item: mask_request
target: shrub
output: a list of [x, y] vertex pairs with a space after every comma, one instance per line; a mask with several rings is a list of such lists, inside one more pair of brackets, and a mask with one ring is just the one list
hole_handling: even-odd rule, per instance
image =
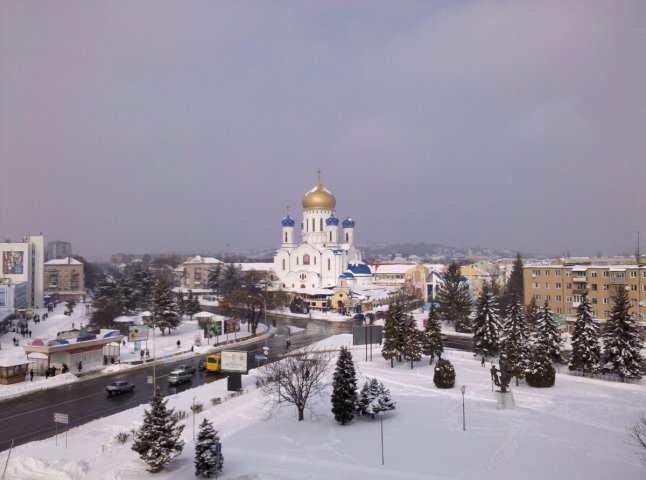
[[182, 410], [178, 410], [175, 415], [178, 419], [179, 420], [183, 420], [187, 419], [188, 415], [186, 411]]
[[554, 386], [555, 382], [555, 370], [548, 358], [545, 356], [537, 356], [531, 360], [525, 374], [525, 378], [528, 385], [537, 388], [546, 388]]
[[453, 387], [455, 383], [455, 371], [453, 366], [449, 360], [441, 359], [436, 363], [433, 380], [435, 385], [439, 388], [447, 389]]
[[193, 413], [196, 414], [200, 413], [203, 411], [204, 405], [201, 403], [193, 403], [190, 408]]
[[130, 433], [128, 432], [120, 432], [115, 435], [116, 440], [121, 444], [125, 444], [128, 440], [130, 436]]
[[211, 402], [213, 406], [216, 406], [221, 404], [221, 400], [223, 400], [219, 397], [216, 397], [211, 399]]

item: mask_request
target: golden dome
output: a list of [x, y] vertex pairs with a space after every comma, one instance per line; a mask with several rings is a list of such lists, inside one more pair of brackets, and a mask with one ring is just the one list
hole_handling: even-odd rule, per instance
[[319, 178], [315, 187], [308, 192], [306, 194], [303, 198], [302, 205], [304, 210], [334, 210], [336, 205], [336, 200], [333, 194], [323, 187], [320, 181], [320, 173]]

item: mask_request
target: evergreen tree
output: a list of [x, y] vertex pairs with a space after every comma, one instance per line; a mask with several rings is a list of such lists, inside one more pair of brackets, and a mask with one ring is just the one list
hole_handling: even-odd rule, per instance
[[470, 332], [471, 330], [469, 315], [471, 311], [471, 303], [467, 279], [461, 275], [461, 270], [459, 265], [454, 260], [448, 267], [443, 276], [443, 282], [439, 284], [437, 292], [437, 300], [440, 305], [440, 313], [443, 319], [448, 322], [454, 324], [456, 332]]
[[401, 353], [405, 360], [410, 362], [411, 368], [413, 370], [413, 362], [421, 360], [422, 356], [422, 352], [421, 333], [417, 328], [414, 318], [410, 315], [405, 315], [402, 325], [402, 331], [403, 341]]
[[604, 350], [604, 371], [616, 374], [623, 379], [641, 379], [641, 350], [643, 344], [635, 318], [629, 313], [630, 305], [628, 295], [624, 288], [618, 288], [616, 297], [609, 316], [603, 336]]
[[563, 363], [563, 340], [559, 329], [546, 300], [539, 316], [534, 334], [534, 342], [535, 350], [546, 357], [553, 362]]
[[155, 278], [153, 273], [140, 265], [136, 265], [132, 270], [129, 278], [126, 282], [129, 293], [129, 311], [141, 312], [149, 308], [151, 299], [155, 284]]
[[211, 424], [205, 417], [199, 427], [199, 431], [197, 439], [195, 443], [195, 475], [199, 477], [209, 478], [222, 471], [223, 465], [223, 457], [221, 451], [220, 437]]
[[132, 448], [148, 466], [148, 471], [154, 473], [161, 471], [176, 456], [180, 454], [185, 443], [179, 438], [185, 426], [179, 423], [179, 419], [173, 409], [167, 409], [166, 402], [158, 389], [154, 395], [150, 405], [150, 410], [145, 410], [143, 424], [135, 433]]
[[364, 384], [359, 395], [358, 412], [361, 415], [370, 415], [373, 419], [375, 414], [383, 411], [394, 410], [395, 408], [395, 402], [393, 402], [390, 396], [390, 391], [380, 382], [375, 378], [368, 378]]
[[570, 370], [579, 370], [585, 373], [594, 373], [598, 372], [600, 368], [601, 356], [598, 327], [594, 322], [591, 313], [591, 307], [587, 294], [583, 294], [582, 299], [577, 309], [577, 315], [571, 340], [572, 350], [569, 367]]
[[233, 263], [230, 263], [225, 266], [219, 281], [220, 294], [225, 295], [229, 294], [234, 290], [241, 286], [242, 268]]
[[422, 336], [422, 354], [430, 356], [429, 365], [431, 365], [435, 356], [440, 357], [443, 351], [443, 347], [441, 333], [441, 327], [439, 319], [439, 313], [434, 303], [431, 303], [428, 315], [427, 325], [426, 326]]
[[192, 290], [189, 290], [189, 293], [185, 308], [185, 313], [192, 319], [195, 314], [199, 312], [201, 308], [199, 301], [198, 296], [193, 294]]
[[176, 295], [176, 310], [178, 314], [181, 318], [182, 317], [186, 314], [186, 309], [187, 303], [184, 297], [184, 293], [182, 291], [178, 291]]
[[529, 356], [528, 337], [527, 328], [525, 322], [522, 302], [517, 294], [513, 294], [511, 303], [508, 309], [508, 317], [503, 326], [503, 332], [501, 340], [501, 362], [505, 363], [507, 368], [516, 378], [516, 382], [518, 385], [518, 379], [524, 377], [524, 373], [528, 365]]
[[217, 263], [214, 268], [210, 270], [208, 276], [206, 285], [213, 293], [218, 294], [220, 293], [220, 283], [222, 276], [222, 263]]
[[125, 313], [125, 301], [118, 284], [111, 280], [104, 278], [95, 289], [92, 304], [92, 322], [97, 326], [101, 328], [113, 328], [114, 324], [114, 319]]
[[498, 313], [498, 304], [497, 299], [492, 290], [491, 285], [485, 282], [476, 303], [476, 315], [473, 324], [473, 350], [475, 354], [485, 357], [494, 356], [498, 354], [500, 347], [500, 340], [501, 328], [500, 319]]
[[541, 313], [540, 309], [537, 305], [535, 297], [532, 297], [529, 304], [527, 305], [525, 313], [527, 326], [530, 331], [534, 331], [539, 320]]
[[152, 312], [155, 325], [160, 328], [163, 336], [166, 328], [170, 334], [170, 330], [179, 326], [181, 319], [177, 312], [177, 307], [174, 296], [163, 280], [159, 280], [156, 284], [152, 299]]
[[341, 347], [333, 377], [332, 409], [335, 419], [343, 425], [350, 422], [354, 417], [357, 406], [357, 382], [355, 369], [351, 353], [347, 348]]
[[394, 358], [401, 356], [401, 328], [402, 318], [404, 315], [401, 305], [397, 303], [390, 305], [388, 311], [386, 312], [384, 324], [384, 336], [382, 348], [382, 355], [386, 360], [390, 360], [391, 364], [391, 368], [394, 367]]
[[515, 293], [519, 298], [523, 299], [524, 297], [523, 261], [519, 251], [513, 264], [511, 273], [506, 285], [504, 293], [501, 298], [501, 310], [506, 316], [507, 310], [513, 302], [513, 297]]

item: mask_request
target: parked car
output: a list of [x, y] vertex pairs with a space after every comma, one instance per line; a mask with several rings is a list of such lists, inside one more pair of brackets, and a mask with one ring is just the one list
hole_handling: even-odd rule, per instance
[[170, 385], [176, 385], [191, 382], [193, 376], [189, 373], [184, 370], [174, 370], [169, 373], [168, 377], [168, 381]]
[[198, 369], [199, 371], [203, 371], [206, 370], [206, 359], [202, 358], [201, 360], [200, 358], [198, 365]]
[[175, 370], [182, 370], [190, 374], [194, 374], [196, 372], [196, 368], [192, 365], [188, 364], [184, 365], [180, 365], [175, 368]]
[[132, 392], [134, 391], [135, 385], [132, 384], [126, 381], [113, 381], [108, 384], [105, 388], [110, 397], [113, 393], [116, 395], [123, 393]]
[[365, 321], [365, 315], [362, 313], [356, 313], [353, 318], [356, 320]]

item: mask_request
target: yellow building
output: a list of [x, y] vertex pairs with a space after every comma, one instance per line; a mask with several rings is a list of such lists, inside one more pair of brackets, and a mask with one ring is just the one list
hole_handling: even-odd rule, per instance
[[81, 300], [85, 297], [84, 276], [84, 267], [83, 263], [70, 257], [51, 260], [44, 263], [44, 296], [52, 299], [61, 301], [70, 299]]
[[587, 292], [591, 305], [593, 317], [602, 321], [607, 319], [618, 289], [623, 288], [627, 290], [631, 307], [630, 312], [636, 315], [638, 322], [644, 322], [646, 311], [646, 266], [634, 264], [630, 265], [604, 265], [594, 264], [534, 265], [528, 264], [523, 267], [524, 289], [524, 303], [528, 304], [533, 297], [541, 307], [546, 299], [550, 308], [554, 313], [575, 318], [577, 306], [580, 304], [583, 293]]

